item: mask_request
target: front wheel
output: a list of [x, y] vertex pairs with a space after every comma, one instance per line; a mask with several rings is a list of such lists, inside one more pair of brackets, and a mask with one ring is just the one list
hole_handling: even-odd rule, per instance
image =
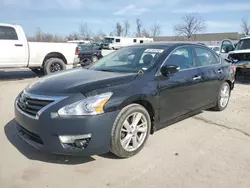
[[111, 136], [111, 144], [110, 151], [117, 156], [121, 158], [126, 158], [131, 157], [137, 154], [143, 147], [149, 135], [151, 126], [151, 120], [149, 114], [146, 109], [142, 106], [138, 104], [132, 104], [123, 108], [117, 117], [112, 129]]
[[221, 85], [219, 93], [217, 97], [217, 103], [215, 107], [213, 109], [217, 111], [223, 111], [228, 105], [231, 93], [231, 89], [229, 84], [226, 82], [225, 82]]

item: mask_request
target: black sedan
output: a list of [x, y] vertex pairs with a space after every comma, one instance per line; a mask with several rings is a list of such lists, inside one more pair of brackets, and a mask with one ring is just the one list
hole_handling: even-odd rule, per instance
[[110, 151], [121, 158], [131, 157], [139, 152], [145, 144], [149, 134], [179, 120], [192, 115], [202, 110], [212, 108], [218, 111], [222, 111], [227, 107], [234, 84], [234, 73], [231, 64], [219, 58], [214, 51], [203, 45], [193, 44], [178, 44], [156, 43], [154, 44], [142, 44], [123, 48], [101, 59], [87, 69], [83, 68], [78, 68], [57, 73], [43, 78], [25, 88], [17, 97], [15, 101], [15, 118], [17, 122], [16, 126], [19, 134], [24, 140], [37, 149], [53, 153], [69, 155], [89, 155], [106, 153]]

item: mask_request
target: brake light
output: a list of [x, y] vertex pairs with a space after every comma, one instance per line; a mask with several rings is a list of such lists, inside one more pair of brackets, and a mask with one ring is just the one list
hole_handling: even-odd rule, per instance
[[80, 54], [79, 53], [78, 47], [76, 47], [75, 54], [76, 55]]

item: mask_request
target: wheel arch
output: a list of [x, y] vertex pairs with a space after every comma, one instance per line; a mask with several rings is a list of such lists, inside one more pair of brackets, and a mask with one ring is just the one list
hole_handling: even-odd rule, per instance
[[157, 112], [154, 105], [153, 104], [152, 100], [144, 95], [137, 95], [132, 97], [131, 97], [122, 102], [119, 106], [119, 108], [120, 110], [126, 106], [130, 105], [131, 104], [138, 104], [144, 107], [148, 112], [149, 113], [152, 124], [151, 129], [151, 133], [152, 135], [155, 129], [154, 124], [155, 119], [157, 115]]
[[58, 58], [62, 60], [63, 60], [64, 63], [67, 64], [67, 61], [65, 57], [62, 53], [58, 52], [52, 52], [48, 54], [47, 54], [44, 59], [43, 62], [43, 67], [45, 63], [48, 59], [54, 58]]

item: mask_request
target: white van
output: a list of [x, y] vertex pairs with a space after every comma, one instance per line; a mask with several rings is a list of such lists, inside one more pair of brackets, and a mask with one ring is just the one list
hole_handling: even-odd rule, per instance
[[146, 43], [153, 42], [153, 38], [149, 38], [143, 37], [144, 38], [130, 37], [122, 37], [111, 36], [107, 37], [104, 37], [103, 44], [103, 48], [105, 49], [109, 49], [116, 50], [121, 48], [122, 47], [123, 47], [135, 44], [142, 43]]

